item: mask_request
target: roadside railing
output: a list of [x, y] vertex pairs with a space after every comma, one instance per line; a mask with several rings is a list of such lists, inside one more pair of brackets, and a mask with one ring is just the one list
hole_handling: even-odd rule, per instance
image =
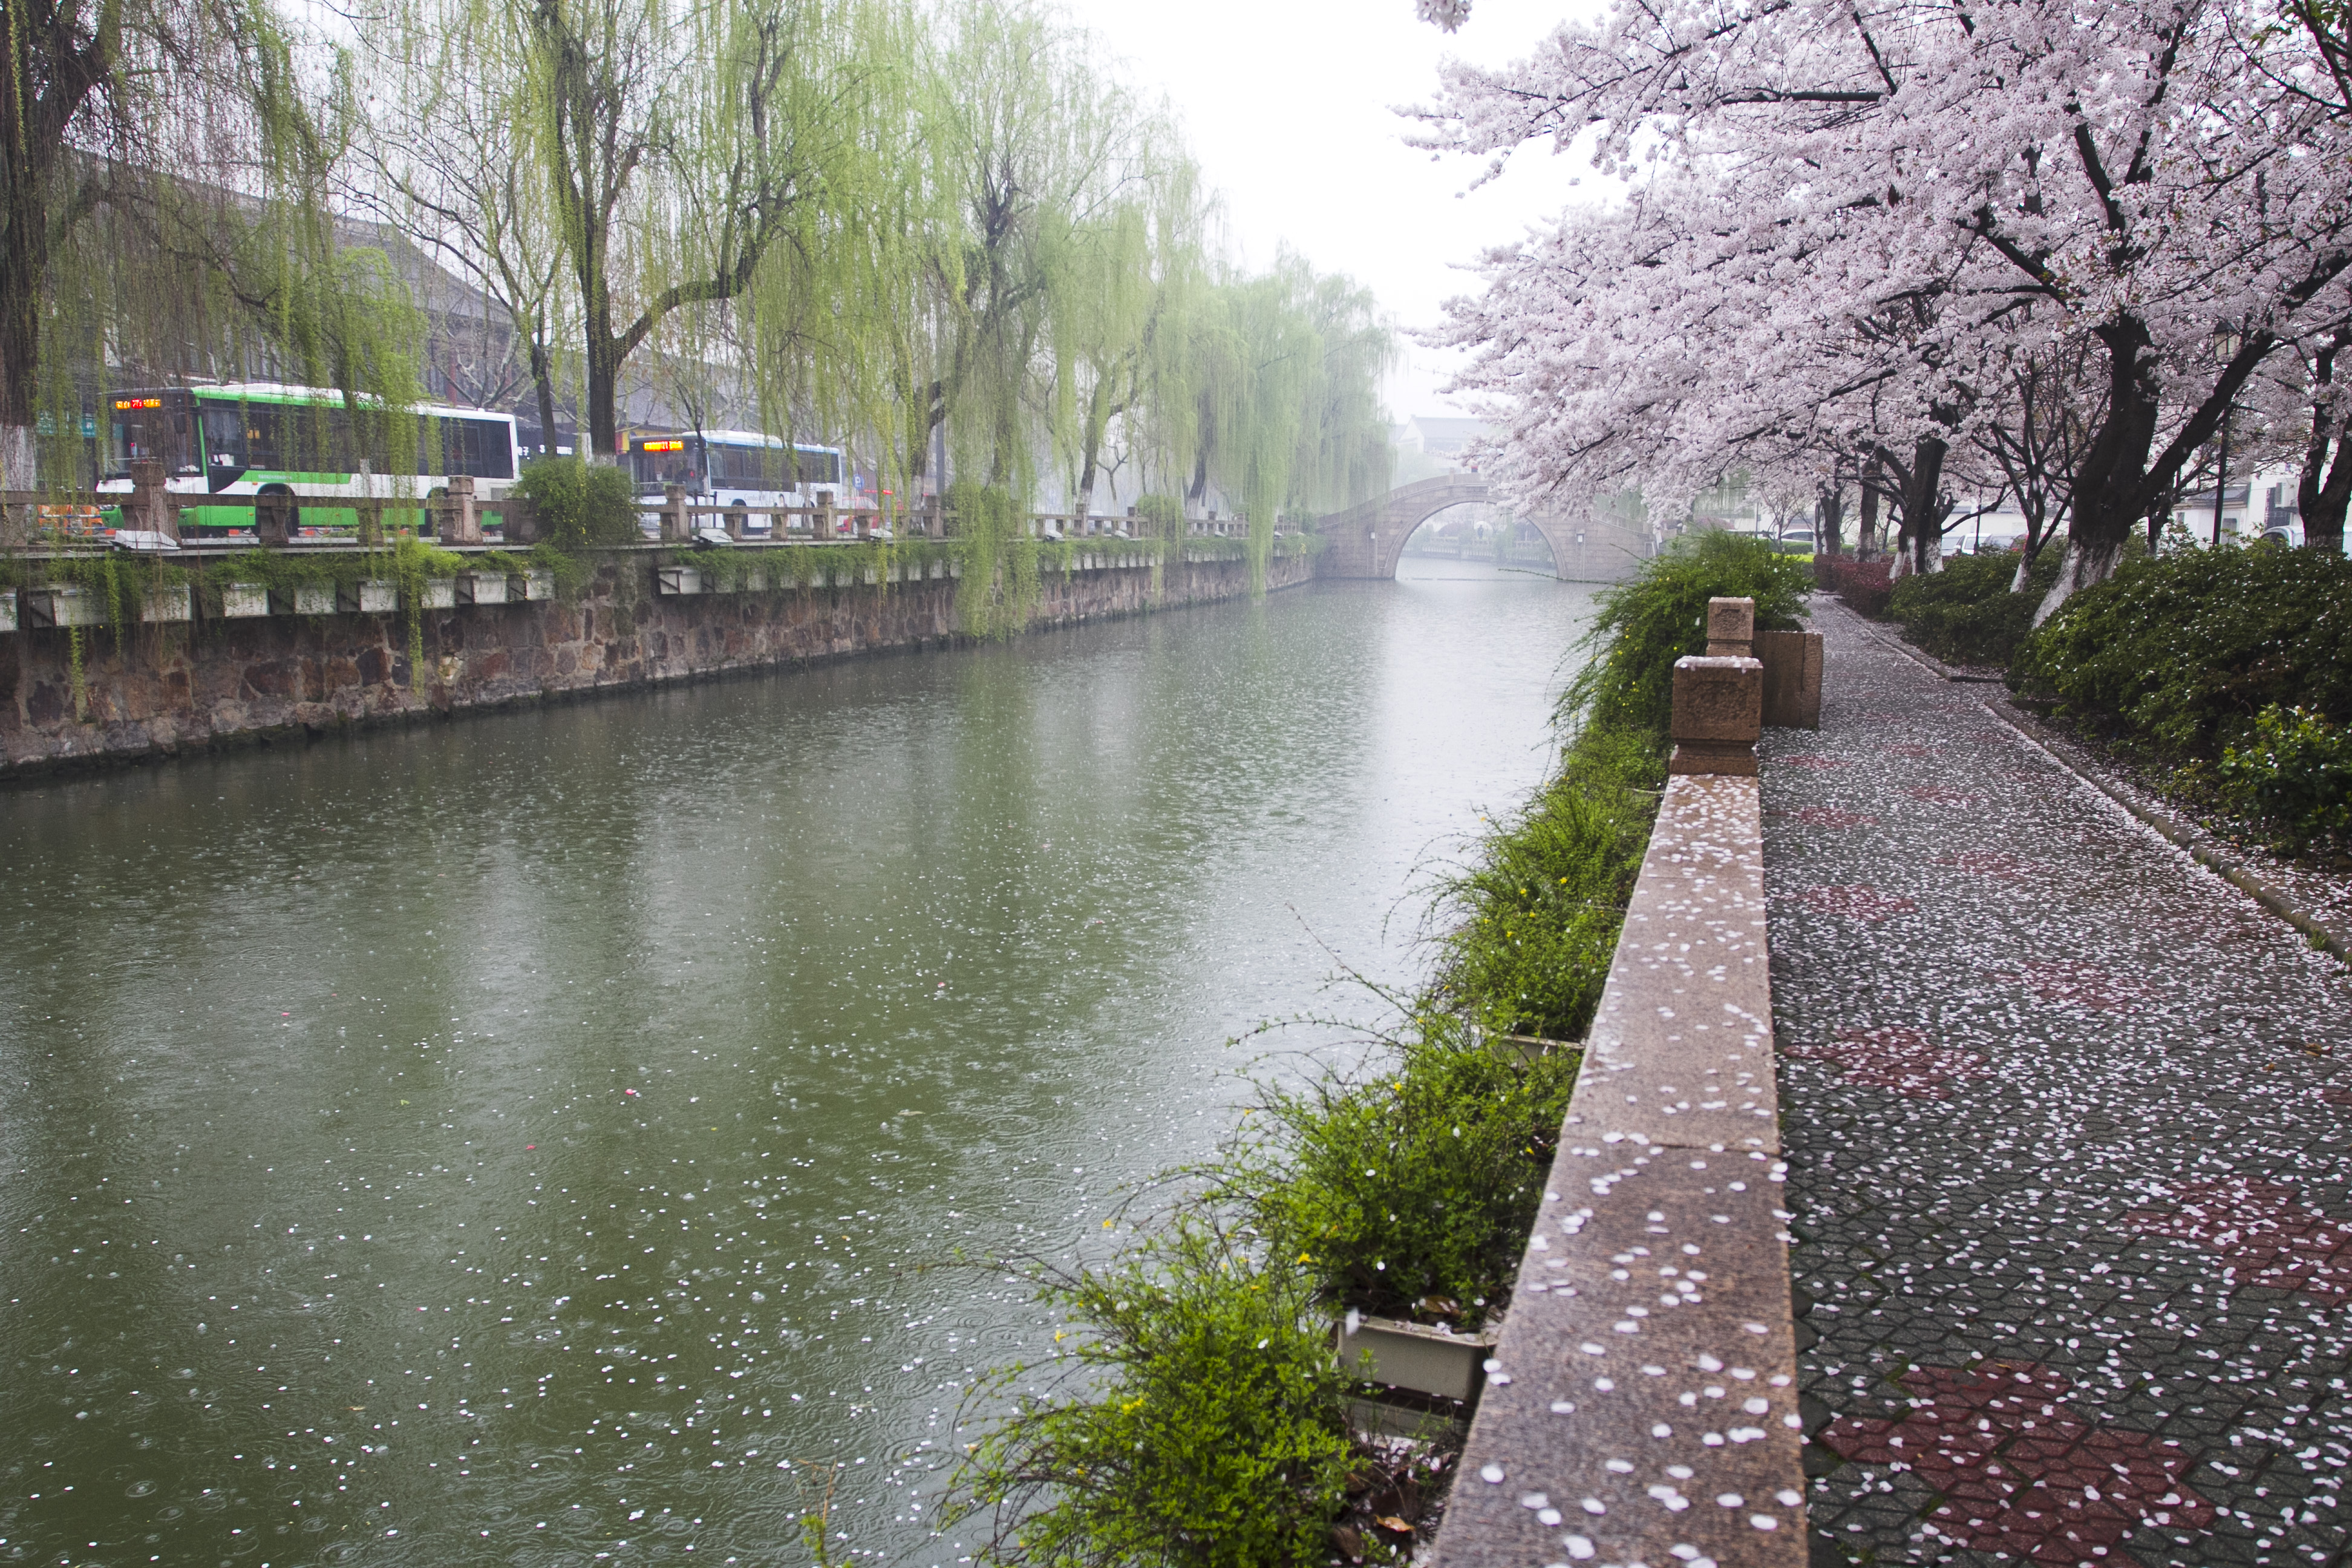
[[1674, 762], [1564, 1123], [1563, 1135], [1433, 1552], [1438, 1568], [1584, 1563], [1668, 1568], [1799, 1568], [1809, 1557], [1783, 1163], [1778, 1114], [1756, 752], [1771, 686], [1819, 715], [1819, 635], [1756, 648], [1752, 601], [1718, 599], [1710, 606], [1709, 656], [1680, 659], [1674, 673]]
[[[183, 511], [250, 513], [253, 538], [242, 542], [273, 548], [345, 541], [373, 547], [404, 526], [433, 536], [444, 546], [480, 545], [494, 528], [506, 544], [534, 544], [546, 534], [534, 503], [514, 490], [491, 498], [468, 476], [453, 477], [432, 496], [212, 494], [168, 489], [160, 461], [133, 462], [130, 491], [0, 490], [0, 542], [22, 546], [45, 531], [69, 547], [78, 536], [95, 546], [129, 535], [134, 547], [166, 549], [184, 544]], [[948, 537], [955, 531], [953, 513], [935, 493], [907, 508], [880, 508], [823, 502], [811, 505], [756, 505], [688, 498], [682, 486], [672, 485], [659, 500], [639, 499], [635, 509], [654, 521], [652, 538], [658, 542], [691, 542], [705, 527], [724, 532], [730, 541], [836, 543], [901, 536]], [[1024, 515], [1021, 533], [1043, 538], [1135, 537], [1139, 525], [1131, 508], [1126, 515], [1037, 512]], [[1184, 522], [1187, 538], [1226, 533], [1247, 523], [1212, 518]], [[332, 538], [305, 527], [304, 513], [335, 518]], [[109, 512], [121, 520], [112, 531], [101, 526]], [[753, 518], [770, 519], [769, 527], [754, 531]]]

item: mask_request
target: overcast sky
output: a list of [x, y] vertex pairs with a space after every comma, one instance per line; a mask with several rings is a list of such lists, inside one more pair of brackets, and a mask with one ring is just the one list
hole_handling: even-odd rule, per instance
[[[1286, 241], [1321, 270], [1346, 272], [1375, 290], [1388, 312], [1406, 327], [1433, 323], [1446, 297], [1475, 291], [1477, 279], [1457, 269], [1487, 245], [1512, 240], [1567, 203], [1583, 160], [1526, 150], [1501, 181], [1462, 195], [1479, 166], [1458, 157], [1437, 163], [1402, 143], [1409, 124], [1391, 110], [1433, 97], [1437, 62], [1450, 54], [1489, 65], [1521, 58], [1576, 5], [1576, 0], [1476, 0], [1468, 24], [1451, 36], [1415, 19], [1412, 0], [1063, 0], [1069, 16], [1106, 42], [1136, 88], [1165, 95], [1177, 110], [1209, 182], [1224, 195], [1233, 239], [1252, 266], [1265, 266]], [[1394, 416], [1458, 413], [1436, 394], [1448, 374], [1450, 357], [1411, 344], [1387, 395]]]

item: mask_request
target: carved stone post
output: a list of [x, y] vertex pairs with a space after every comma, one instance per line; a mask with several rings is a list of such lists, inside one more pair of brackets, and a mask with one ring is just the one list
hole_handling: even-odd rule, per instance
[[666, 541], [676, 542], [687, 542], [690, 537], [689, 515], [687, 510], [686, 492], [683, 484], [670, 483], [664, 486], [664, 505], [661, 515], [661, 536]]
[[[1755, 747], [1762, 728], [1763, 666], [1750, 657], [1685, 656], [1675, 662], [1672, 680], [1671, 737], [1675, 744], [1668, 770], [1675, 774], [1703, 773], [1756, 776], [1759, 771]], [[1746, 602], [1717, 600], [1716, 604]]]
[[297, 524], [298, 511], [294, 498], [290, 495], [280, 492], [258, 495], [256, 499], [255, 518], [257, 542], [264, 546], [285, 546], [292, 539]]
[[476, 479], [471, 476], [454, 476], [449, 479], [444, 508], [437, 522], [440, 543], [445, 546], [478, 545], [483, 542], [480, 517], [476, 496]]
[[177, 542], [180, 536], [179, 507], [168, 489], [161, 459], [134, 459], [131, 465], [133, 491], [130, 505], [125, 509], [127, 524], [135, 530], [155, 532]]
[[1745, 658], [1752, 653], [1755, 635], [1755, 605], [1752, 598], [1715, 598], [1709, 600], [1707, 613], [1708, 658]]
[[1820, 729], [1824, 639], [1820, 632], [1767, 631], [1757, 633], [1756, 654], [1764, 669], [1764, 721], [1768, 726]]

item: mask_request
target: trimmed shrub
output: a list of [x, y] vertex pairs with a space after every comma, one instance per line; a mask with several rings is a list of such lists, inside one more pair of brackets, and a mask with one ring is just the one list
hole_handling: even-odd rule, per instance
[[1139, 497], [1136, 504], [1134, 521], [1139, 526], [1130, 531], [1146, 537], [1180, 536], [1183, 533], [1184, 511], [1182, 500], [1175, 496], [1154, 493]]
[[2342, 838], [2352, 833], [2352, 732], [2306, 710], [2273, 705], [2256, 714], [2252, 734], [2242, 745], [2227, 745], [2214, 772], [2222, 799], [2236, 809], [2271, 824], [2284, 836], [2286, 848], [2302, 849], [2319, 840]]
[[2031, 629], [2032, 616], [2054, 582], [2063, 559], [2063, 546], [2043, 549], [2032, 564], [2024, 592], [2011, 592], [2020, 556], [2012, 552], [1947, 557], [1940, 572], [1906, 577], [1893, 584], [1886, 614], [1902, 625], [1906, 638], [1937, 657], [1958, 664], [2006, 667]]
[[542, 523], [546, 541], [565, 551], [632, 544], [640, 541], [634, 485], [627, 471], [614, 465], [590, 465], [576, 458], [544, 457], [524, 464], [515, 487], [534, 504]]
[[2213, 758], [2225, 744], [2251, 736], [2265, 709], [2300, 708], [2332, 725], [2352, 725], [2352, 559], [2264, 543], [2125, 560], [2111, 581], [2078, 593], [2021, 647], [2009, 676], [2013, 688], [2059, 699], [2068, 709], [2113, 720], [2132, 738], [2181, 757]]
[[1883, 559], [1865, 562], [1842, 556], [1833, 558], [1816, 558], [1818, 584], [1839, 596], [1851, 609], [1869, 619], [1885, 619], [1892, 588], [1890, 563]]

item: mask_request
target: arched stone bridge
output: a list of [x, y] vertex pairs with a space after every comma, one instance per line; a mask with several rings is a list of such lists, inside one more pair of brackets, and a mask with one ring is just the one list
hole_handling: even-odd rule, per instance
[[[1330, 541], [1318, 564], [1318, 576], [1393, 579], [1404, 542], [1428, 518], [1453, 506], [1493, 500], [1486, 480], [1474, 472], [1457, 471], [1401, 486], [1382, 496], [1317, 520], [1310, 528]], [[1557, 517], [1522, 516], [1517, 521], [1535, 529], [1549, 546], [1558, 575], [1573, 580], [1613, 581], [1625, 577], [1650, 552], [1647, 532], [1599, 518], [1577, 524]]]

